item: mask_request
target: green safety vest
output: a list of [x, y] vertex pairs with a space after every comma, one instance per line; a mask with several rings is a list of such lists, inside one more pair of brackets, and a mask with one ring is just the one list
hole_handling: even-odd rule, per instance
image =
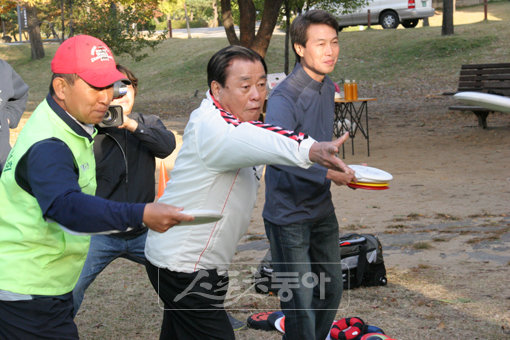
[[35, 110], [21, 132], [7, 159], [0, 181], [0, 289], [16, 293], [34, 295], [60, 295], [72, 291], [78, 279], [87, 255], [91, 236], [74, 235], [64, 231], [56, 222], [44, 218], [36, 198], [17, 185], [15, 178], [15, 171], [19, 161], [31, 146], [39, 141], [51, 138], [62, 140], [72, 151], [76, 168], [79, 172], [79, 185], [84, 193], [94, 195], [96, 190], [95, 163], [92, 146], [93, 141], [74, 132], [51, 108], [45, 99]]

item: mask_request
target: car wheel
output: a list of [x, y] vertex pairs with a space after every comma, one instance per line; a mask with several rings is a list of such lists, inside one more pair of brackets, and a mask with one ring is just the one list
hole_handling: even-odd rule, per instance
[[404, 20], [402, 23], [403, 27], [408, 28], [412, 28], [416, 27], [419, 21], [419, 19], [412, 19], [410, 20]]
[[398, 27], [399, 23], [398, 15], [395, 12], [391, 11], [386, 11], [381, 14], [380, 18], [380, 22], [381, 26], [385, 29], [394, 29]]

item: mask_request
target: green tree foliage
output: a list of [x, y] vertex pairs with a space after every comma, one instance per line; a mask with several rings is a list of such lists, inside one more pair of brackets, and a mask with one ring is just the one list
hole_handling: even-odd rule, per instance
[[[53, 0], [53, 1], [42, 3], [34, 2], [30, 3], [30, 2], [21, 3], [21, 7], [26, 9], [26, 6], [31, 4], [37, 6], [37, 16], [40, 26], [41, 33], [46, 39], [53, 38], [58, 38], [60, 37], [56, 34], [60, 32], [61, 25], [60, 23], [61, 9], [60, 0]], [[18, 19], [16, 6], [18, 2], [14, 0], [0, 0], [0, 15], [2, 22], [2, 28], [6, 30], [3, 31], [4, 35], [9, 35], [12, 39], [17, 40], [18, 32]], [[67, 2], [70, 0], [64, 0]]]
[[185, 19], [184, 3], [186, 3], [187, 10], [189, 19], [190, 19], [192, 27], [202, 27], [206, 26], [213, 27], [214, 26], [214, 5], [213, 7], [214, 0], [162, 0], [159, 5], [159, 10], [165, 14], [166, 14], [167, 18], [177, 22], [183, 22]]
[[[16, 36], [14, 32], [18, 30], [17, 15], [13, 17], [11, 8], [13, 8], [17, 5], [24, 9], [24, 13], [26, 13], [27, 28], [26, 31], [28, 34], [31, 46], [31, 55], [32, 59], [42, 59], [45, 55], [41, 35], [41, 19], [44, 15], [39, 8], [46, 8], [51, 2], [51, 0], [20, 0], [16, 1], [12, 0], [0, 0], [0, 6], [1, 10], [8, 9], [10, 14], [4, 18], [10, 18], [9, 26], [14, 39]], [[4, 19], [3, 15], [2, 19]]]
[[37, 0], [16, 1], [12, 0], [0, 0], [0, 12], [2, 16], [2, 20], [6, 19], [6, 30], [13, 35], [18, 29], [16, 12], [12, 8], [19, 4], [31, 9], [28, 13], [30, 14], [29, 22], [33, 24], [29, 28], [29, 32], [33, 59], [41, 58], [42, 45], [41, 30], [46, 38], [55, 37], [59, 32], [62, 37], [78, 34], [87, 34], [97, 37], [105, 42], [116, 55], [127, 54], [139, 61], [148, 55], [146, 48], [155, 48], [164, 39], [164, 34], [155, 35], [155, 27], [152, 21], [157, 10], [158, 0]]
[[0, 17], [2, 33], [2, 37], [8, 36], [10, 39], [17, 40], [16, 35], [18, 31], [17, 16], [16, 6], [14, 2], [12, 2], [9, 4], [5, 3], [0, 3]]
[[97, 37], [106, 43], [116, 55], [127, 54], [136, 60], [134, 61], [139, 61], [148, 56], [146, 48], [150, 48], [154, 49], [164, 38], [164, 34], [156, 34], [154, 25], [151, 21], [157, 8], [157, 1], [127, 1], [120, 3], [109, 1], [80, 0], [75, 2], [73, 13], [73, 27], [75, 34], [83, 33]]
[[290, 0], [295, 3], [297, 8], [303, 9], [306, 4], [307, 8], [312, 8], [322, 9], [328, 11], [332, 13], [350, 13], [362, 6], [367, 4], [369, 0], [314, 0], [310, 1], [298, 0]]
[[[231, 5], [232, 17], [234, 21], [235, 25], [240, 25], [241, 17], [241, 15], [238, 1], [231, 1]], [[264, 0], [252, 0], [255, 11], [254, 15], [255, 15], [256, 20], [260, 20], [262, 19], [262, 15], [264, 8]]]

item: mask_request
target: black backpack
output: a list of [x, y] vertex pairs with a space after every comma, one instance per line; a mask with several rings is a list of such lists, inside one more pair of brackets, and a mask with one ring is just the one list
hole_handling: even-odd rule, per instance
[[339, 241], [344, 289], [349, 289], [364, 286], [383, 286], [387, 284], [386, 271], [383, 256], [382, 246], [379, 240], [375, 235], [369, 234], [347, 234], [340, 237]]
[[[383, 286], [387, 284], [386, 271], [383, 258], [382, 246], [379, 240], [375, 235], [369, 234], [347, 234], [339, 238], [343, 281], [344, 289], [350, 289], [362, 286]], [[277, 294], [278, 288], [272, 286], [272, 277], [273, 269], [271, 263], [271, 254], [269, 249], [258, 267], [257, 271], [254, 275], [255, 287], [256, 292], [263, 294]]]

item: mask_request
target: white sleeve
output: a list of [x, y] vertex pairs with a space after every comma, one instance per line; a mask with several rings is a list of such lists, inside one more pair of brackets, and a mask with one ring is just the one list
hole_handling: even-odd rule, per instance
[[295, 134], [291, 131], [286, 131], [268, 124], [255, 124], [251, 122], [244, 122], [237, 125], [227, 123], [222, 117], [217, 116], [206, 123], [196, 124], [197, 151], [200, 157], [208, 168], [214, 171], [224, 171], [256, 165], [273, 164], [296, 166], [308, 168], [314, 163], [309, 160], [309, 150], [315, 140], [308, 136]]

